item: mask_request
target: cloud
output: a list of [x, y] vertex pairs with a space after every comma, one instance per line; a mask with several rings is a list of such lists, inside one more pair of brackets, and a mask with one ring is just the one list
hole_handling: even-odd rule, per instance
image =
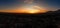
[[33, 3], [34, 0], [26, 0], [23, 2], [29, 4]]

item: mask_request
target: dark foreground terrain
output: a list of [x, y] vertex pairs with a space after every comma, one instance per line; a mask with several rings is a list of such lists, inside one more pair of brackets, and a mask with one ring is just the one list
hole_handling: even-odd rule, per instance
[[56, 11], [51, 11], [41, 14], [19, 14], [13, 13], [15, 14], [11, 13], [4, 13], [0, 12], [0, 28], [60, 28], [60, 10]]

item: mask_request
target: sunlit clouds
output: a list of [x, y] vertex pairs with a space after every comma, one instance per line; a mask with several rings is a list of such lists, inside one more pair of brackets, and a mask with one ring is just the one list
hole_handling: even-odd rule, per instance
[[24, 3], [28, 4], [32, 4], [34, 0], [25, 0]]
[[4, 12], [13, 13], [44, 13], [48, 11], [52, 11], [56, 10], [60, 8], [60, 3], [59, 5], [60, 1], [60, 0], [1, 0], [0, 3], [0, 12]]

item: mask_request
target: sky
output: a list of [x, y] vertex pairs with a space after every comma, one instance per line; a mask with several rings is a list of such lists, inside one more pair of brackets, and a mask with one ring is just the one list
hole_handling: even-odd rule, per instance
[[[54, 10], [60, 9], [60, 0], [33, 0], [31, 4], [34, 5], [39, 5], [40, 7], [50, 11], [51, 9], [51, 11]], [[0, 0], [0, 10], [2, 10], [9, 9], [7, 10], [12, 9], [13, 11], [13, 8], [24, 6], [27, 5], [25, 4], [30, 2], [28, 0]], [[24, 1], [28, 1], [29, 2], [24, 3]]]

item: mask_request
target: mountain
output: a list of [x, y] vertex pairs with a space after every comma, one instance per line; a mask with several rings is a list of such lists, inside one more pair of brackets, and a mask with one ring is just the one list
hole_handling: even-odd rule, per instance
[[23, 14], [19, 13], [10, 13], [0, 12], [0, 28], [60, 28], [60, 9], [56, 11], [50, 11], [45, 13], [33, 14], [25, 14], [21, 13]]

